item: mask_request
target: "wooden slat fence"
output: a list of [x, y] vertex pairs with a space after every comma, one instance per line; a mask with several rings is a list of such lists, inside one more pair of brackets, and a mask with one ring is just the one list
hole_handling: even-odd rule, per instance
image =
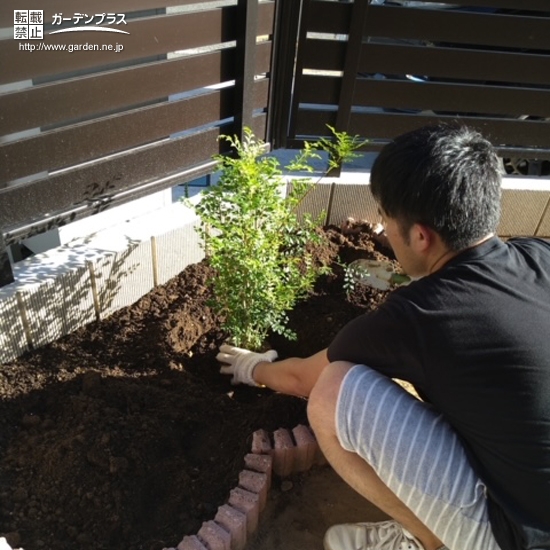
[[[14, 40], [14, 11], [23, 6], [11, 0], [0, 4], [0, 26], [11, 33], [0, 38], [0, 286], [13, 280], [5, 246], [37, 233], [208, 173], [212, 170], [211, 157], [225, 146], [217, 140], [221, 133], [240, 134], [244, 126], [251, 126], [257, 136], [266, 139], [266, 122], [270, 83], [275, 1], [244, 0], [209, 2], [198, 0], [79, 0], [44, 0], [44, 40]], [[124, 14], [125, 23], [115, 27], [131, 34], [92, 32], [47, 33], [76, 25], [72, 20], [59, 27], [54, 19], [59, 13], [68, 19], [76, 14], [100, 14], [105, 13]], [[99, 49], [78, 50], [74, 45], [95, 44]], [[100, 50], [103, 44], [118, 48], [120, 52]], [[35, 51], [25, 50], [25, 44], [36, 47]]]
[[[14, 40], [14, 10], [25, 7], [15, 0], [0, 2], [0, 286], [13, 280], [5, 247], [31, 235], [211, 172], [211, 157], [224, 146], [217, 139], [221, 133], [240, 133], [245, 125], [276, 148], [301, 146], [305, 140], [329, 134], [326, 125], [370, 139], [366, 149], [377, 150], [399, 133], [436, 121], [462, 121], [478, 128], [497, 144], [503, 157], [529, 159], [533, 166], [550, 159], [550, 10], [547, 0], [456, 0], [445, 9], [432, 0], [414, 8], [391, 0], [108, 0], [44, 0], [44, 40]], [[125, 23], [117, 26], [131, 34], [93, 32], [48, 34], [74, 25], [71, 15], [125, 14]], [[77, 50], [73, 45], [96, 44], [99, 49]], [[119, 52], [100, 50], [103, 44], [118, 48]], [[69, 20], [57, 26], [61, 14]]]
[[[366, 149], [379, 150], [383, 144], [400, 133], [437, 121], [461, 121], [479, 129], [498, 146], [502, 156], [537, 160], [550, 159], [550, 5], [544, 0], [457, 0], [445, 9], [432, 0], [419, 7], [406, 7], [403, 2], [357, 0], [350, 2], [319, 0], [303, 0], [301, 12], [295, 7], [293, 17], [301, 17], [302, 25], [298, 33], [293, 101], [283, 102], [279, 117], [283, 122], [274, 132], [275, 147], [300, 147], [305, 140], [329, 134], [326, 124], [369, 139]], [[288, 65], [286, 71], [295, 70]]]

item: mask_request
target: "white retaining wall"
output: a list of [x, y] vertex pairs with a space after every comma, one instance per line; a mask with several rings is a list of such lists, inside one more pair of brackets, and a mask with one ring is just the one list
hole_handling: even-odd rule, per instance
[[[27, 350], [44, 345], [96, 319], [103, 319], [119, 309], [135, 302], [157, 285], [162, 285], [179, 273], [188, 265], [200, 261], [204, 256], [195, 228], [198, 221], [193, 211], [179, 202], [170, 206], [69, 243], [16, 264], [14, 270], [15, 282], [0, 289], [0, 363], [11, 361]], [[323, 178], [301, 205], [301, 212], [328, 213], [327, 222], [338, 225], [350, 217], [378, 222], [377, 208], [368, 188], [369, 169], [373, 156], [366, 156], [338, 179]], [[501, 236], [533, 236], [550, 237], [550, 178], [531, 178], [512, 176], [504, 178], [502, 219], [498, 231]]]
[[94, 320], [105, 318], [118, 309], [134, 303], [156, 285], [162, 285], [179, 273], [189, 264], [198, 262], [204, 257], [195, 228], [198, 221], [193, 211], [178, 202], [170, 206], [69, 243], [15, 264], [14, 271], [15, 282], [0, 289], [0, 364], [10, 361], [29, 349], [38, 347], [54, 340]]

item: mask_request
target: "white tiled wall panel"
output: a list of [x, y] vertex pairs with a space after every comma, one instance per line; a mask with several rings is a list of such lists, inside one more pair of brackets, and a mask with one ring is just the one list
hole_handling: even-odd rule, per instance
[[[306, 212], [312, 215], [313, 219], [316, 219], [323, 213], [328, 216], [329, 210], [330, 198], [331, 194], [332, 184], [319, 183], [307, 194], [299, 205], [297, 209], [298, 218], [301, 219]], [[292, 188], [292, 180], [288, 184], [288, 191], [290, 192]]]
[[201, 240], [195, 228], [196, 225], [190, 223], [166, 233], [155, 237], [156, 247], [158, 284], [162, 285], [178, 274], [190, 264], [199, 262], [204, 258], [204, 254], [201, 244]]
[[372, 223], [378, 222], [380, 218], [377, 212], [377, 207], [370, 190], [370, 185], [363, 183], [349, 183], [351, 184], [335, 185], [331, 207], [330, 224], [339, 225], [348, 218], [351, 217], [357, 220], [366, 220]]
[[502, 212], [501, 221], [498, 228], [498, 234], [502, 236], [530, 236], [535, 235], [537, 229], [540, 225], [543, 214], [550, 198], [550, 192], [546, 191], [503, 189], [502, 200]]
[[537, 236], [545, 238], [550, 238], [550, 200], [543, 216], [539, 227], [536, 234]]
[[54, 340], [94, 320], [95, 314], [89, 271], [85, 265], [72, 270], [60, 273], [53, 278], [46, 280], [40, 284], [27, 285], [20, 290], [21, 299], [24, 305], [29, 326], [29, 333], [34, 347], [38, 347]]
[[28, 286], [20, 291], [20, 295], [25, 309], [29, 325], [29, 331], [31, 338], [34, 347], [39, 347], [47, 343], [57, 339], [63, 335], [63, 311], [62, 304], [63, 298], [62, 287], [59, 282], [52, 280], [48, 280], [39, 285]]
[[0, 363], [6, 363], [16, 358], [27, 350], [28, 346], [20, 311], [17, 301], [16, 295], [13, 289], [5, 288], [0, 290]]
[[150, 241], [143, 241], [139, 243], [130, 243], [127, 249], [119, 252], [109, 252], [104, 256], [91, 261], [91, 266], [96, 286], [100, 318], [104, 319], [120, 308], [130, 305], [135, 302], [153, 288], [153, 266]]
[[[164, 284], [188, 266], [201, 260], [205, 257], [195, 227], [198, 221], [192, 210], [180, 204], [175, 204], [170, 207], [66, 245], [17, 264], [14, 270], [16, 282], [0, 290], [0, 362], [10, 361], [28, 349], [28, 337], [35, 348], [58, 338], [95, 319], [97, 315], [104, 319], [115, 311], [135, 302], [152, 289], [155, 283]], [[550, 236], [550, 182], [543, 179], [516, 179], [505, 181], [503, 192], [502, 218], [498, 231], [501, 236], [528, 235]], [[329, 214], [328, 223], [339, 225], [349, 217], [378, 221], [377, 208], [367, 183], [368, 173], [348, 173], [338, 180], [331, 179], [319, 183], [298, 208], [299, 216], [307, 212], [317, 216], [323, 211]], [[94, 302], [93, 285], [96, 289], [97, 311]]]

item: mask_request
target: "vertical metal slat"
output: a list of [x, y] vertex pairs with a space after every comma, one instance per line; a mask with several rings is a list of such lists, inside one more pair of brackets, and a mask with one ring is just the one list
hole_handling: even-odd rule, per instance
[[291, 107], [292, 87], [294, 75], [294, 65], [297, 49], [297, 40], [302, 2], [298, 0], [278, 0], [277, 4], [273, 42], [273, 55], [271, 63], [271, 77], [270, 100], [268, 116], [268, 131], [267, 138], [271, 143], [273, 149], [286, 148], [287, 144], [287, 134]]
[[258, 0], [238, 0], [238, 11], [237, 20], [238, 24], [237, 43], [236, 49], [237, 53], [235, 92], [235, 132], [242, 140], [245, 126], [251, 129], [254, 105], [254, 95], [253, 90], [255, 71], [256, 43], [258, 23]]

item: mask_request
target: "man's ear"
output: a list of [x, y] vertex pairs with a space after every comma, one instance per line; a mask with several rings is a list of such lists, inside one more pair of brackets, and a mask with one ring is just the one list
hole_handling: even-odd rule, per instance
[[411, 245], [416, 253], [423, 254], [429, 253], [435, 244], [436, 239], [436, 235], [434, 231], [426, 225], [416, 223], [411, 226], [409, 236]]

